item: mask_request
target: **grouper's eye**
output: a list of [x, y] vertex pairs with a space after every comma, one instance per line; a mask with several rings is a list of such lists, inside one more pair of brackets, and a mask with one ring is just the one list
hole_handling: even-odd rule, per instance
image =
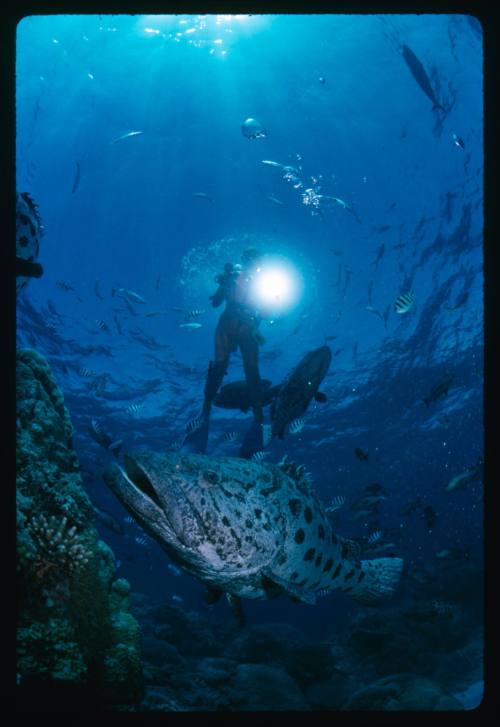
[[213, 484], [217, 484], [219, 478], [216, 472], [211, 470], [208, 470], [203, 472], [203, 477], [208, 483]]
[[134, 459], [126, 455], [124, 459], [126, 472], [131, 481], [135, 484], [137, 488], [143, 492], [147, 496], [157, 505], [161, 508], [161, 503], [147, 474], [138, 464]]

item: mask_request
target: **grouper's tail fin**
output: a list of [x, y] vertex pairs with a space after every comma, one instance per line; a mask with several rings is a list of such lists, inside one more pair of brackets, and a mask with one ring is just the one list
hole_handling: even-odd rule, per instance
[[361, 560], [361, 569], [353, 580], [352, 589], [350, 593], [355, 599], [362, 603], [370, 604], [392, 595], [399, 581], [403, 565], [403, 559], [396, 557], [387, 557], [370, 560]]

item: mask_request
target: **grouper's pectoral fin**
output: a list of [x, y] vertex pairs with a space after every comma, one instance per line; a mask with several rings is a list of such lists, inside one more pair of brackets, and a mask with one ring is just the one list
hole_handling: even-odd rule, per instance
[[312, 605], [316, 604], [316, 596], [312, 591], [308, 591], [273, 573], [271, 569], [266, 568], [262, 572], [262, 586], [269, 595], [269, 597], [273, 597], [283, 593], [287, 595], [294, 601], [298, 601]]
[[237, 621], [239, 626], [244, 627], [246, 622], [245, 613], [242, 605], [241, 598], [230, 593], [226, 593], [226, 597], [228, 602]]

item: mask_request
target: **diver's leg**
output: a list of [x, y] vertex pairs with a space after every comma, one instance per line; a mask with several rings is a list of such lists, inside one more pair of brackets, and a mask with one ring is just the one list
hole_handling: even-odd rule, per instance
[[213, 400], [221, 384], [229, 363], [229, 338], [227, 334], [227, 327], [225, 319], [222, 315], [215, 332], [215, 360], [209, 362], [204, 391], [204, 399], [201, 414], [187, 424], [187, 433], [182, 446], [182, 450], [194, 453], [205, 453], [207, 448], [210, 413]]
[[262, 386], [258, 362], [259, 348], [257, 342], [250, 333], [245, 332], [245, 334], [240, 340], [240, 349], [242, 354], [245, 376], [250, 393], [255, 422], [263, 423], [263, 409], [261, 401], [261, 388]]
[[251, 330], [248, 329], [243, 331], [239, 341], [240, 348], [242, 355], [246, 380], [250, 391], [254, 421], [250, 428], [246, 434], [240, 449], [240, 456], [249, 459], [257, 452], [262, 450], [264, 446], [263, 439], [263, 409], [261, 401], [261, 382], [258, 364], [258, 344], [252, 334]]

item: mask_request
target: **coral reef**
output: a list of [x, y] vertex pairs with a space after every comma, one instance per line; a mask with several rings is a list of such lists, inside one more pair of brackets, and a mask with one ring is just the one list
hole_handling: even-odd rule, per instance
[[63, 708], [64, 704], [87, 706], [134, 703], [142, 699], [144, 688], [139, 626], [129, 611], [129, 585], [124, 579], [116, 579], [114, 554], [98, 537], [93, 520], [93, 510], [83, 486], [77, 458], [72, 446], [72, 427], [62, 394], [45, 359], [35, 351], [22, 350], [17, 353], [16, 381], [17, 407], [16, 473], [18, 610], [17, 661], [19, 705], [25, 709]]
[[[472, 664], [459, 676], [454, 672], [439, 674], [439, 664], [446, 658], [464, 665], [455, 646], [463, 632], [463, 618], [448, 618], [448, 609], [437, 609], [437, 617], [425, 622], [427, 637], [422, 642], [412, 619], [408, 617], [408, 603], [392, 603], [378, 609], [360, 607], [344, 624], [342, 632], [324, 635], [324, 640], [313, 640], [297, 628], [285, 623], [275, 622], [238, 627], [235, 621], [214, 618], [213, 607], [193, 611], [169, 602], [160, 605], [137, 593], [132, 595], [132, 610], [141, 625], [146, 694], [134, 711], [245, 711], [278, 710], [310, 711], [333, 710], [436, 711], [463, 710], [472, 700], [458, 697], [457, 684], [470, 684], [481, 668], [480, 635], [476, 633], [465, 654]], [[399, 672], [389, 671], [396, 662], [399, 666]], [[440, 643], [439, 650], [433, 651], [432, 642]], [[431, 637], [441, 632], [441, 642]]]

